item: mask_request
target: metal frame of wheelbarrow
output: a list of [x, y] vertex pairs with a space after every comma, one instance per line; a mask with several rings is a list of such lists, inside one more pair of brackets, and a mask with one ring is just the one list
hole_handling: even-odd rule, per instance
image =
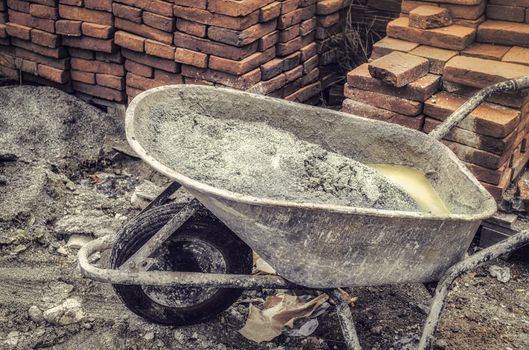
[[[115, 237], [107, 236], [95, 240], [85, 245], [79, 252], [79, 267], [84, 276], [96, 281], [116, 284], [162, 286], [202, 287], [257, 289], [273, 288], [288, 289], [307, 289], [307, 288], [290, 282], [280, 276], [270, 275], [265, 276], [162, 271], [148, 271], [154, 261], [151, 257], [156, 250], [193, 215], [202, 204], [196, 199], [192, 199], [117, 270], [99, 268], [89, 263], [89, 257], [96, 252], [104, 251], [112, 247]], [[516, 234], [505, 240], [481, 251], [467, 258], [448, 269], [436, 285], [429, 313], [423, 330], [418, 349], [423, 350], [431, 349], [435, 333], [451, 287], [456, 278], [486, 262], [513, 251], [529, 243], [529, 230]], [[429, 134], [438, 140], [443, 139], [450, 131], [456, 125], [480, 105], [485, 98], [497, 92], [514, 92], [529, 87], [529, 76], [499, 83], [481, 90], [458, 109], [444, 122]], [[335, 288], [327, 291], [336, 304], [336, 310], [347, 348], [353, 350], [361, 349], [350, 307]], [[180, 188], [180, 184], [173, 182], [141, 212], [143, 213], [166, 202], [170, 196]]]

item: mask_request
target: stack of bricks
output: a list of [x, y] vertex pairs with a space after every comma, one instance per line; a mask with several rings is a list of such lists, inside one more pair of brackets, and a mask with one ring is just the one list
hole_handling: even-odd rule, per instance
[[58, 18], [58, 0], [7, 0], [8, 10], [8, 21], [5, 27], [11, 41], [11, 45], [15, 47], [15, 65], [22, 73], [22, 77], [26, 80], [50, 85], [70, 91], [70, 85], [69, 62], [67, 50], [61, 43], [61, 38], [56, 32], [56, 22]]
[[347, 10], [351, 2], [350, 0], [325, 0], [317, 2], [316, 12], [317, 16], [317, 27], [315, 36], [319, 57], [319, 67], [321, 74], [322, 89], [324, 90], [331, 86], [334, 82], [339, 81], [340, 72], [336, 64], [338, 58], [339, 46], [343, 44], [342, 36], [344, 32], [347, 14]]
[[112, 13], [112, 0], [59, 0], [59, 11], [60, 19], [56, 24], [57, 33], [62, 36], [63, 45], [67, 47], [71, 60], [71, 74], [72, 86], [76, 94], [82, 98], [104, 104], [108, 101], [121, 103], [125, 102], [125, 75], [121, 53], [114, 43], [114, 19]]
[[[482, 17], [488, 2], [477, 0], [441, 0], [433, 2], [415, 1], [403, 1], [402, 11], [407, 15], [388, 23], [387, 36], [374, 45], [371, 62], [350, 72], [344, 90], [347, 97], [342, 110], [370, 118], [383, 119], [427, 132], [431, 131], [481, 88], [508, 79], [529, 75], [529, 24], [518, 22], [491, 20]], [[497, 200], [501, 200], [505, 191], [521, 172], [529, 158], [529, 153], [526, 149], [529, 125], [529, 99], [527, 91], [513, 94], [502, 94], [493, 96], [450, 132], [443, 141], [468, 167]], [[489, 0], [489, 6], [500, 6], [506, 3], [499, 0]], [[524, 1], [509, 1], [510, 7], [521, 7]], [[428, 74], [424, 75], [425, 63], [428, 63]]]
[[304, 102], [313, 97], [317, 98], [320, 90], [318, 62], [319, 58], [314, 40], [316, 31], [316, 5], [314, 0], [285, 0], [280, 3], [280, 15], [277, 20], [277, 31], [276, 58], [261, 65], [261, 82], [250, 90], [254, 91], [256, 87], [266, 87], [262, 93], [277, 97], [282, 97], [288, 100]]
[[115, 0], [112, 5], [116, 28], [115, 41], [116, 45], [120, 46], [122, 54], [125, 59], [126, 81], [126, 92], [129, 101], [142, 91], [163, 85], [184, 83], [180, 73], [181, 65], [176, 59], [176, 48], [173, 44], [176, 27], [176, 21], [173, 14], [174, 10], [172, 1], [155, 0], [151, 1]]
[[16, 69], [14, 55], [16, 50], [10, 46], [10, 40], [6, 28], [6, 24], [8, 20], [8, 9], [6, 0], [0, 0], [0, 76], [2, 76], [14, 79], [18, 77], [18, 73]]

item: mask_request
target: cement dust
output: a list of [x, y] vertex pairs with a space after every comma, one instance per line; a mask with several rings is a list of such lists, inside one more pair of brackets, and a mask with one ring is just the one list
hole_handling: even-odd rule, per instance
[[379, 164], [371, 164], [370, 167], [374, 169], [407, 192], [416, 202], [419, 207], [422, 211], [430, 213], [437, 216], [448, 216], [449, 212], [447, 207], [424, 174], [415, 168], [401, 165]]

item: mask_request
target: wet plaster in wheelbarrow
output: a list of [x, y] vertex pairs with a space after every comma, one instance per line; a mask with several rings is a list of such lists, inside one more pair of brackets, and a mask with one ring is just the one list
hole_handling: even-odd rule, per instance
[[265, 123], [244, 121], [237, 119], [218, 119], [179, 107], [171, 102], [157, 104], [149, 109], [145, 118], [151, 119], [150, 127], [141, 131], [140, 139], [146, 140], [152, 144], [150, 148], [156, 158], [166, 165], [179, 171], [189, 177], [219, 188], [230, 190], [238, 193], [276, 199], [354, 206], [369, 208], [418, 211], [417, 204], [407, 193], [367, 166], [343, 155], [325, 150], [321, 146], [298, 139], [294, 134], [274, 128]]

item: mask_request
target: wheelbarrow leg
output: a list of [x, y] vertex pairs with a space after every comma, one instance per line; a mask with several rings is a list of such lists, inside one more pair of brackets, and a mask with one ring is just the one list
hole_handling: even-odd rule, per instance
[[137, 215], [139, 215], [155, 207], [157, 207], [164, 204], [168, 200], [170, 196], [176, 192], [181, 186], [181, 184], [177, 182], [172, 182], [154, 199]]
[[485, 262], [495, 259], [502, 255], [509, 253], [529, 243], [529, 230], [519, 233], [501, 242], [483, 250], [467, 258], [449, 269], [438, 283], [432, 302], [430, 312], [426, 321], [418, 348], [418, 350], [430, 350], [434, 340], [434, 336], [438, 326], [442, 312], [445, 306], [448, 293], [455, 279], [464, 273], [474, 269]]
[[355, 327], [354, 322], [349, 304], [344, 300], [339, 291], [335, 289], [331, 291], [331, 298], [335, 301], [336, 305], [336, 310], [339, 321], [346, 345], [348, 350], [361, 350], [361, 348], [358, 337]]

